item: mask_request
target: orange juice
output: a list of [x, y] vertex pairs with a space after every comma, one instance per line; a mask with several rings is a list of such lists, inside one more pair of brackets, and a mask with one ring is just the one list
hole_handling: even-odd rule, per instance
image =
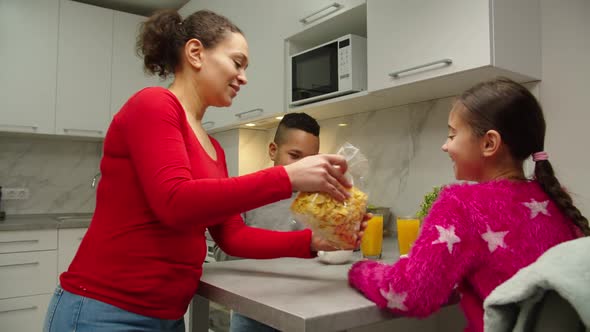
[[376, 214], [369, 220], [363, 236], [361, 240], [361, 250], [363, 257], [370, 258], [380, 258], [382, 253], [383, 231], [383, 216]]
[[418, 218], [412, 217], [398, 217], [397, 222], [398, 242], [400, 255], [406, 255], [417, 238], [419, 233], [420, 221]]

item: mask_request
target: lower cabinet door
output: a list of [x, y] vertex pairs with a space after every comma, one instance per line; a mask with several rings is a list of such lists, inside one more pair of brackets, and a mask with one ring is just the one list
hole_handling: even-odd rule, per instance
[[68, 229], [60, 229], [58, 235], [59, 233], [58, 248], [58, 268], [57, 275], [59, 284], [59, 276], [68, 269], [88, 228], [70, 228]]
[[44, 320], [52, 293], [32, 296], [4, 299], [0, 299], [0, 326], [2, 331], [37, 332], [42, 331]]
[[[57, 254], [56, 250], [45, 251], [27, 252], [18, 253], [0, 254], [0, 299], [13, 298], [51, 293], [55, 289], [57, 282]], [[0, 328], [2, 332], [6, 330]]]

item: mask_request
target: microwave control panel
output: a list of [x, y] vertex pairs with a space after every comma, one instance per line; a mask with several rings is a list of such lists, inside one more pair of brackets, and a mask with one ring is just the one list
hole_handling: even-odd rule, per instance
[[346, 79], [350, 77], [350, 56], [351, 58], [350, 51], [351, 47], [350, 44], [350, 40], [349, 38], [339, 41], [338, 48], [338, 62], [339, 66], [338, 71], [340, 80]]

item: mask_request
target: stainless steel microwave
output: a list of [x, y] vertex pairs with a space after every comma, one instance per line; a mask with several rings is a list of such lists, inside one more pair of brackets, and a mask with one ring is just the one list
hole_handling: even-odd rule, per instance
[[291, 90], [289, 101], [290, 106], [296, 106], [365, 90], [367, 89], [367, 61], [366, 38], [349, 34], [329, 42], [290, 56], [291, 70]]

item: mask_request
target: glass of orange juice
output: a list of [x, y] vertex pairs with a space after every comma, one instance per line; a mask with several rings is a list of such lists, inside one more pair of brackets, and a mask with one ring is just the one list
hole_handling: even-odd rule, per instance
[[417, 217], [409, 216], [411, 217], [397, 217], [397, 232], [399, 251], [400, 255], [407, 255], [411, 247], [417, 238], [419, 233], [420, 221]]
[[365, 230], [364, 229], [364, 234], [361, 240], [361, 253], [364, 258], [375, 259], [380, 259], [382, 254], [383, 230], [383, 215], [375, 214], [372, 218], [368, 220], [368, 224]]

